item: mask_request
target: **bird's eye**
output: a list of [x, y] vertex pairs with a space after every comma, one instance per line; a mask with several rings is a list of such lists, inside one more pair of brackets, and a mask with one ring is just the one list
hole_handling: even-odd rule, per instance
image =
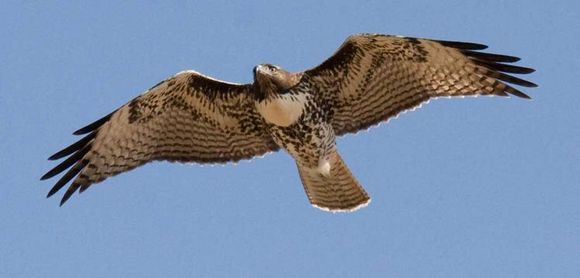
[[270, 71], [275, 72], [277, 71], [277, 68], [275, 66], [269, 65], [268, 67]]

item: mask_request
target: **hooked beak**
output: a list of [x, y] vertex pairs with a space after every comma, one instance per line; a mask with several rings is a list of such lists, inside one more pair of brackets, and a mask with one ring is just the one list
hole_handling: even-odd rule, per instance
[[257, 67], [256, 65], [253, 69], [253, 73], [254, 81], [257, 77], [257, 74], [260, 69], [261, 66], [259, 64]]
[[254, 67], [253, 72], [255, 76], [259, 71], [262, 71], [263, 67], [262, 65], [258, 65]]
[[253, 68], [254, 81], [255, 80], [257, 79], [259, 74], [263, 75], [264, 73], [264, 66], [262, 65], [258, 65]]

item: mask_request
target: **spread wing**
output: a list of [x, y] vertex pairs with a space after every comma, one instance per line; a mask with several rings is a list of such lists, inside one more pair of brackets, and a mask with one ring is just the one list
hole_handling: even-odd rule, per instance
[[530, 97], [508, 84], [513, 84], [526, 87], [535, 87], [535, 84], [507, 74], [508, 73], [523, 74], [532, 73], [533, 69], [507, 64], [519, 61], [518, 57], [480, 52], [487, 47], [480, 44], [421, 39], [371, 34], [362, 34], [349, 37], [334, 55], [316, 67], [303, 74], [324, 100], [332, 103], [333, 115], [332, 125], [337, 135], [358, 131], [387, 120], [406, 110], [415, 108], [431, 98], [478, 95], [508, 96], [509, 94], [524, 98]]
[[87, 134], [84, 138], [48, 158], [54, 160], [69, 156], [66, 160], [45, 174], [41, 179], [48, 179], [68, 169], [50, 191], [48, 197], [57, 192], [71, 180], [73, 180], [61, 201], [61, 206], [77, 190], [83, 191], [93, 184], [151, 161], [162, 160], [181, 162], [216, 163], [233, 162], [275, 151], [279, 148], [265, 131], [264, 124], [256, 111], [251, 96], [252, 86], [227, 83], [212, 79], [192, 71], [180, 73], [160, 83], [105, 117], [75, 132], [76, 135]]

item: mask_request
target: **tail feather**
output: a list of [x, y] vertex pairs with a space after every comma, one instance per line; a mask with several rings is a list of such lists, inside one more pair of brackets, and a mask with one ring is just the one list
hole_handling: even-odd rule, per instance
[[323, 210], [334, 212], [348, 212], [353, 211], [365, 206], [370, 202], [370, 198], [366, 192], [352, 174], [338, 153], [336, 151], [330, 158], [330, 175], [324, 175], [315, 168], [309, 168], [297, 162], [299, 173], [306, 193], [312, 205]]

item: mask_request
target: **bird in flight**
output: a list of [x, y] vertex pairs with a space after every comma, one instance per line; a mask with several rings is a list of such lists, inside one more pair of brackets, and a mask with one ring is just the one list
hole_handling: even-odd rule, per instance
[[518, 61], [518, 57], [481, 52], [486, 46], [481, 44], [413, 38], [376, 34], [358, 34], [348, 37], [335, 53], [321, 64], [309, 70], [293, 73], [273, 64], [260, 64], [253, 69], [254, 79], [253, 84], [236, 84], [215, 79], [193, 71], [183, 71], [161, 82], [106, 116], [76, 131], [74, 135], [85, 135], [82, 139], [51, 156], [49, 160], [66, 159], [42, 176], [44, 180], [66, 171], [47, 194], [49, 198], [72, 180], [61, 201], [61, 206], [77, 191], [82, 192], [94, 184], [152, 161], [162, 160], [176, 162], [217, 163], [235, 162], [283, 149], [293, 156], [308, 199], [313, 206], [328, 211], [352, 211], [365, 206], [370, 202], [370, 197], [350, 171], [337, 150], [335, 137], [363, 130], [386, 121], [433, 98], [473, 96], [484, 95], [530, 97], [512, 86], [537, 87], [533, 83], [508, 74], [531, 74], [533, 69], [508, 64]]

